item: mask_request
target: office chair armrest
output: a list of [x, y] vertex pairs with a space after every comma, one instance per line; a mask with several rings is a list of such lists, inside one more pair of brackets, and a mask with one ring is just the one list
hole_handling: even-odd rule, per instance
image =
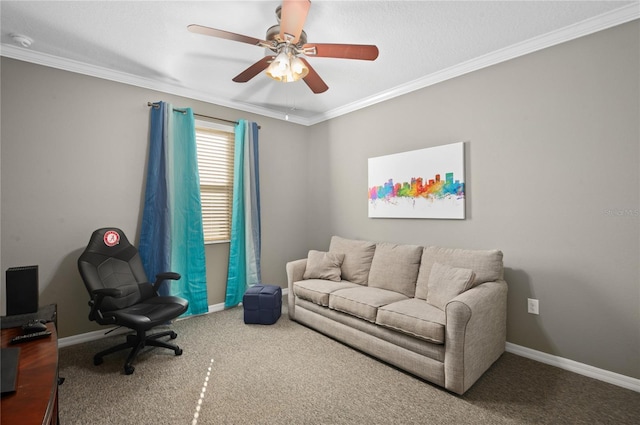
[[91, 291], [92, 297], [93, 298], [89, 301], [89, 305], [91, 308], [89, 315], [89, 320], [94, 321], [99, 317], [102, 318], [102, 315], [100, 311], [100, 307], [104, 298], [108, 296], [111, 297], [122, 297], [122, 290], [115, 288], [102, 288]]
[[178, 280], [182, 277], [179, 273], [171, 272], [163, 272], [165, 273], [160, 273], [156, 275], [156, 281], [161, 280], [168, 280], [166, 279], [174, 280]]
[[153, 286], [155, 292], [157, 293], [160, 285], [163, 281], [168, 280], [178, 280], [182, 277], [179, 273], [171, 272], [164, 272], [156, 275], [156, 281]]
[[123, 292], [119, 289], [115, 288], [100, 288], [102, 289], [98, 289], [91, 291], [94, 296], [94, 300], [96, 300], [96, 302], [100, 301], [105, 297], [107, 296], [112, 297], [121, 297]]

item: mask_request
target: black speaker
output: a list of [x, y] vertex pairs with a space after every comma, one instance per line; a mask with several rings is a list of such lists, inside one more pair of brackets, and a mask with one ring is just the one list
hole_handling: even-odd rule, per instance
[[38, 273], [38, 265], [33, 266], [13, 267], [6, 270], [6, 310], [7, 316], [21, 314], [34, 313], [38, 311], [39, 296]]

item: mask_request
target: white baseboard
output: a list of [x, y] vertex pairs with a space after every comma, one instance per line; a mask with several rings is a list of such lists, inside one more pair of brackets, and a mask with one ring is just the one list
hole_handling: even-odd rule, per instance
[[[225, 309], [225, 304], [223, 303], [219, 303], [214, 305], [210, 305], [208, 308], [208, 313], [211, 313], [221, 311]], [[283, 297], [287, 295], [289, 291], [288, 288], [282, 288], [282, 295]], [[237, 305], [242, 305], [242, 302]]]
[[[506, 351], [514, 354], [585, 376], [605, 382], [640, 393], [640, 379], [633, 378], [560, 357], [511, 343], [506, 342]], [[109, 336], [131, 332], [126, 328], [112, 328], [110, 329], [100, 330], [58, 339], [58, 346], [61, 348], [100, 339]], [[207, 314], [225, 310], [224, 303], [209, 305]], [[288, 293], [288, 288], [283, 288], [283, 297]]]
[[640, 379], [633, 378], [620, 374], [601, 369], [585, 364], [528, 348], [507, 342], [506, 345], [506, 351], [514, 354], [556, 367], [605, 382], [624, 388], [640, 392]]
[[[130, 329], [113, 327], [72, 336], [58, 339], [58, 347], [62, 348], [82, 343], [100, 339], [109, 336], [124, 334], [132, 331], [128, 330]], [[204, 313], [207, 314], [222, 311], [225, 309], [224, 303], [220, 303], [208, 306], [208, 313]], [[284, 296], [288, 294], [288, 288], [283, 288], [282, 292]], [[238, 304], [242, 306], [242, 303]]]
[[208, 313], [212, 313], [222, 311], [225, 309], [225, 304], [223, 303], [217, 303], [219, 304], [211, 305], [208, 308]]
[[118, 335], [127, 333], [132, 331], [128, 328], [116, 327], [112, 327], [86, 333], [71, 336], [58, 339], [58, 348], [62, 348], [82, 343], [101, 339], [110, 336]]
[[[549, 354], [507, 342], [505, 351], [530, 359], [576, 373], [621, 387], [635, 391], [640, 393], [640, 380], [591, 366], [571, 360]], [[58, 339], [58, 346], [61, 348], [100, 339], [109, 336], [131, 332], [126, 328], [110, 328], [62, 338]], [[224, 310], [224, 302], [208, 306], [208, 314]], [[288, 295], [288, 288], [283, 288], [283, 296]]]
[[[601, 369], [588, 365], [521, 346], [507, 342], [506, 347], [507, 352], [537, 361], [585, 376], [605, 382], [640, 393], [640, 380], [616, 373]], [[110, 328], [114, 330], [107, 335], [105, 334], [111, 329], [100, 330], [58, 339], [58, 344], [59, 348], [70, 346], [103, 338], [107, 336], [122, 334], [129, 332], [127, 328]], [[221, 303], [209, 306], [207, 314], [217, 312], [224, 310], [224, 303]]]

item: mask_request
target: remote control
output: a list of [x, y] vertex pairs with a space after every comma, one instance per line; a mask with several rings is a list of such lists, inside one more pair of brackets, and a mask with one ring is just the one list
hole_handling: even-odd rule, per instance
[[34, 340], [35, 339], [43, 338], [51, 335], [51, 332], [47, 330], [43, 331], [35, 332], [31, 333], [17, 336], [11, 339], [11, 344], [17, 343]]

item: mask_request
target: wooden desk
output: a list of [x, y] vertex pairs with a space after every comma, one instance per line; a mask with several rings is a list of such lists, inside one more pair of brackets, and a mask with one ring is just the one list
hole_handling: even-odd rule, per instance
[[0, 409], [1, 425], [9, 425], [16, 424], [27, 425], [58, 424], [58, 359], [57, 334], [54, 323], [48, 322], [47, 327], [53, 334], [48, 337], [16, 344], [10, 344], [10, 340], [15, 336], [23, 334], [21, 327], [15, 328], [1, 329], [1, 347], [20, 347], [19, 366], [17, 380], [17, 392], [2, 397]]

